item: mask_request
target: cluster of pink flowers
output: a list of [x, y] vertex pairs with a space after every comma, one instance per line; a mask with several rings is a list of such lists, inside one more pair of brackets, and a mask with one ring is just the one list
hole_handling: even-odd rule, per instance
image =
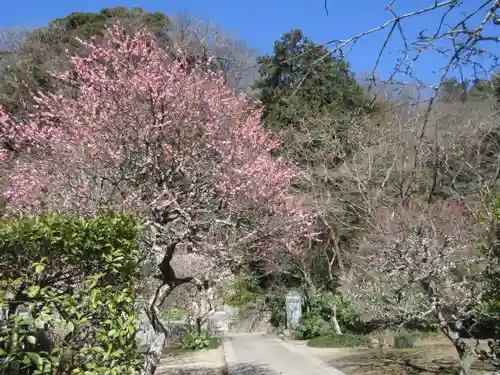
[[[40, 210], [39, 201], [43, 197], [45, 209], [93, 212], [104, 207], [124, 209], [150, 204], [144, 201], [144, 186], [158, 195], [167, 193], [155, 190], [155, 177], [169, 167], [189, 177], [196, 184], [208, 185], [236, 209], [250, 208], [262, 215], [279, 215], [296, 240], [311, 227], [311, 215], [302, 210], [298, 201], [288, 195], [288, 188], [297, 171], [284, 161], [272, 158], [268, 152], [280, 145], [278, 140], [260, 127], [261, 112], [243, 95], [239, 95], [227, 88], [221, 75], [201, 66], [188, 67], [185, 61], [172, 59], [158, 47], [150, 34], [143, 32], [128, 37], [117, 25], [104, 41], [86, 43], [88, 53], [84, 56], [72, 56], [73, 69], [57, 76], [74, 92], [36, 93], [37, 111], [21, 124], [11, 119], [0, 109], [0, 136], [13, 143], [19, 152], [10, 175], [9, 185], [1, 192], [8, 201], [11, 212]], [[7, 151], [1, 150], [0, 159], [8, 159]]]

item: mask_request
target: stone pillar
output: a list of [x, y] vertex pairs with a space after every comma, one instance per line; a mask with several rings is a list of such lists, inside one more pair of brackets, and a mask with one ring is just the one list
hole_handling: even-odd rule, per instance
[[287, 294], [286, 299], [286, 317], [287, 329], [296, 329], [299, 323], [302, 313], [302, 298], [301, 294], [296, 291], [292, 291]]

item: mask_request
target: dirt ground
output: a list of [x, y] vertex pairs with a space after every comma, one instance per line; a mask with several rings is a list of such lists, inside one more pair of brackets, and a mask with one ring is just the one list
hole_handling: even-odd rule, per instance
[[[287, 343], [300, 346], [303, 352], [318, 358], [349, 375], [438, 375], [452, 374], [456, 361], [456, 355], [453, 346], [443, 338], [438, 338], [434, 336], [418, 341], [414, 348], [402, 349], [388, 348], [384, 349], [374, 348], [318, 348], [308, 347], [306, 342], [296, 341], [290, 341]], [[472, 366], [472, 375], [478, 375], [494, 369], [481, 361], [475, 361]]]
[[156, 373], [160, 375], [221, 375], [225, 374], [226, 365], [224, 351], [222, 345], [217, 348], [192, 352], [182, 352], [175, 346], [166, 349]]

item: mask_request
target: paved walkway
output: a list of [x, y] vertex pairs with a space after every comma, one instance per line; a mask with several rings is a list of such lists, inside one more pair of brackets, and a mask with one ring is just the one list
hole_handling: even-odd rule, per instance
[[305, 355], [292, 346], [277, 338], [264, 335], [238, 335], [226, 339], [224, 343], [224, 348], [228, 371], [228, 375], [345, 375], [342, 372], [331, 367], [319, 360]]

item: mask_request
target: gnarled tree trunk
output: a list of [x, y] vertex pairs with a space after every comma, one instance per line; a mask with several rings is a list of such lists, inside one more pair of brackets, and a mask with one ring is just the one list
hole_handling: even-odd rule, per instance
[[174, 288], [174, 284], [163, 284], [157, 288], [157, 289], [150, 301], [145, 311], [154, 334], [153, 338], [148, 343], [149, 346], [146, 355], [144, 368], [141, 375], [153, 375], [160, 361], [162, 353], [166, 343], [168, 335], [168, 327], [164, 325], [160, 318], [160, 315], [158, 309], [161, 305], [167, 296], [171, 293]]

